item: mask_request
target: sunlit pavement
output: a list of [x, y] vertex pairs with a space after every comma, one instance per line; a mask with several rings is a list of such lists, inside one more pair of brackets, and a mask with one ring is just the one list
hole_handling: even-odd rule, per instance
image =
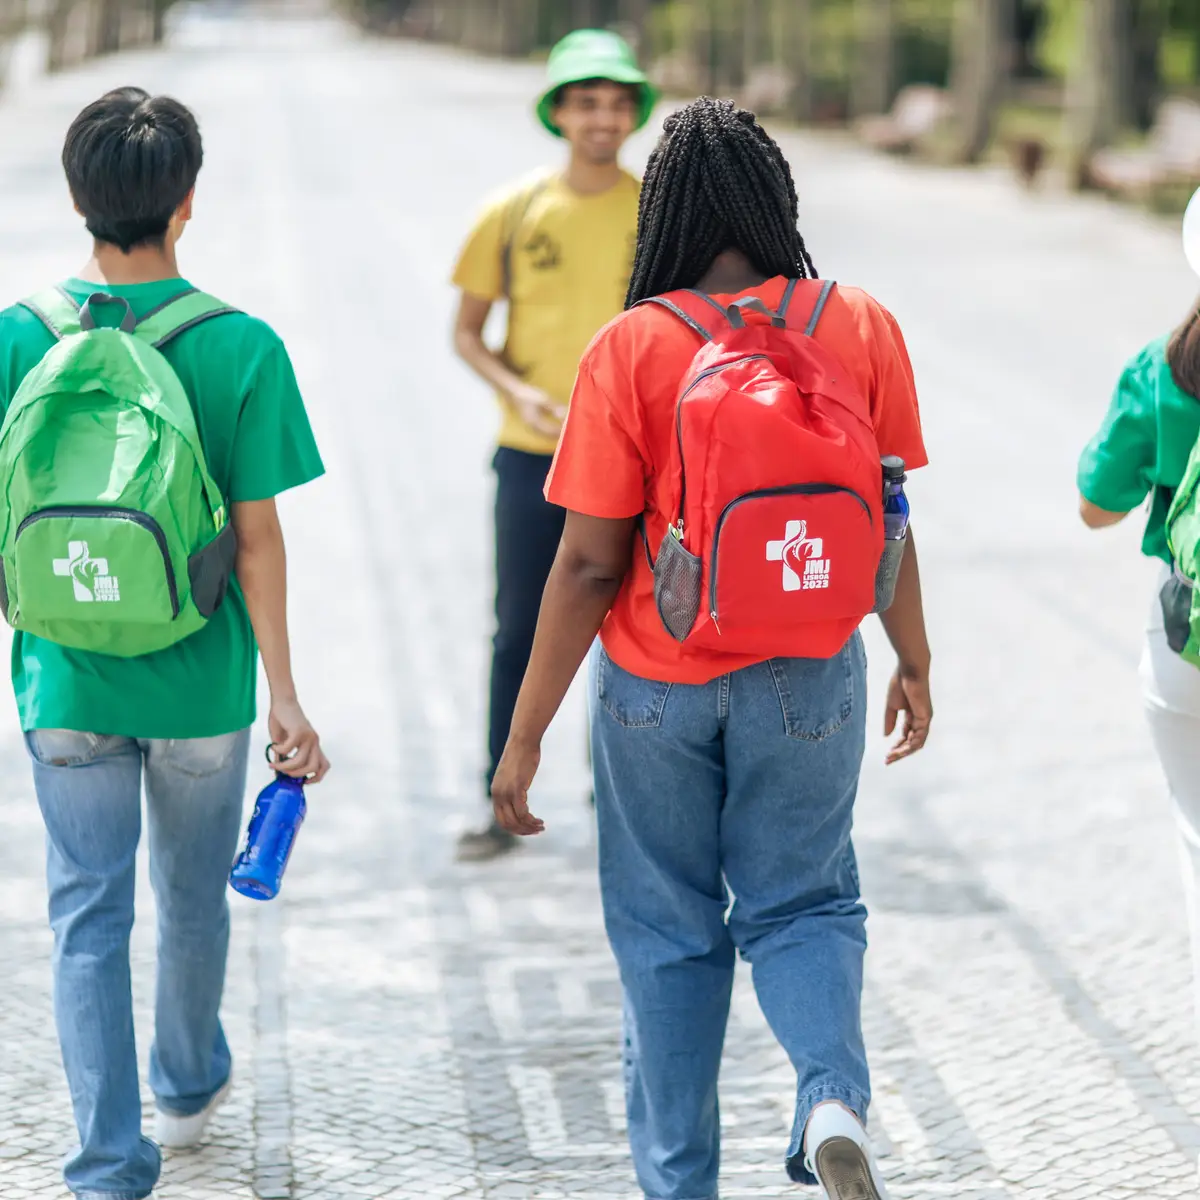
[[[330, 475], [287, 501], [296, 654], [304, 701], [324, 733], [336, 771], [313, 799], [281, 901], [264, 907], [237, 899], [226, 1020], [238, 1062], [236, 1089], [205, 1150], [169, 1157], [158, 1196], [232, 1198], [632, 1197], [618, 1066], [619, 993], [599, 920], [583, 753], [583, 696], [575, 696], [551, 738], [536, 803], [549, 831], [510, 859], [481, 869], [452, 863], [454, 835], [479, 814], [490, 567], [490, 401], [449, 352], [449, 263], [472, 212], [489, 189], [557, 153], [528, 112], [538, 71], [410, 44], [363, 41], [331, 21], [186, 14], [170, 50], [104, 61], [52, 80], [29, 80], [0, 107], [0, 293], [13, 298], [75, 270], [85, 251], [56, 160], [69, 118], [106, 86], [131, 82], [177, 94], [199, 111], [208, 155], [183, 264], [196, 283], [271, 320], [292, 347]], [[1127, 354], [1180, 317], [1194, 292], [1173, 227], [1102, 202], [1023, 193], [1004, 174], [931, 171], [867, 156], [832, 137], [787, 135], [808, 243], [824, 274], [868, 287], [898, 314], [912, 345], [934, 466], [911, 486], [935, 651], [936, 731], [921, 759], [885, 772], [881, 737], [871, 741], [857, 828], [864, 886], [873, 911], [866, 1014], [877, 1092], [873, 1118], [896, 1197], [1112, 1199], [1195, 1195], [1200, 1106], [1184, 919], [1171, 818], [1140, 716], [1135, 669], [1153, 570], [1136, 559], [1137, 528], [1088, 537], [1074, 519], [1073, 465]], [[57, 1165], [73, 1135], [51, 1018], [40, 825], [11, 705], [0, 729], [8, 782], [0, 808], [0, 956], [8, 978], [0, 1004], [0, 1193], [15, 1200], [62, 1194]], [[793, 1083], [742, 979], [735, 999], [723, 1085], [725, 1198], [792, 1195], [782, 1170]], [[152, 974], [152, 901], [146, 888], [135, 943], [143, 1051]], [[890, 658], [873, 627], [873, 732]]]

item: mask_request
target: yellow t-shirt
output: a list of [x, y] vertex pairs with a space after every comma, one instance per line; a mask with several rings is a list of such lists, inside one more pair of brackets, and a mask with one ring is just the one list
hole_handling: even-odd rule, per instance
[[[620, 182], [604, 193], [584, 196], [572, 191], [559, 175], [542, 172], [507, 189], [488, 203], [463, 247], [452, 278], [456, 287], [481, 299], [496, 301], [504, 298], [503, 245], [511, 238], [511, 299], [503, 358], [512, 370], [565, 406], [571, 395], [579, 362], [595, 334], [623, 309], [635, 250], [640, 182], [631, 174], [623, 173]], [[528, 428], [505, 397], [499, 397], [504, 415], [498, 441], [503, 446], [532, 453], [553, 454], [557, 442]]]

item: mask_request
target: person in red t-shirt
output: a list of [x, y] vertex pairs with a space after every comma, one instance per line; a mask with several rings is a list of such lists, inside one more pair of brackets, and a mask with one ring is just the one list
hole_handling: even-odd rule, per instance
[[[641, 1188], [653, 1200], [693, 1200], [717, 1196], [719, 1149], [717, 1080], [737, 951], [752, 963], [760, 1004], [798, 1072], [796, 1119], [786, 1161], [791, 1179], [874, 1200], [887, 1197], [864, 1127], [871, 1092], [859, 1017], [865, 921], [851, 839], [852, 812], [865, 743], [865, 656], [858, 632], [830, 659], [768, 658], [715, 652], [676, 641], [661, 625], [640, 526], [657, 547], [669, 523], [669, 461], [678, 387], [702, 341], [669, 311], [637, 302], [678, 288], [696, 288], [724, 306], [754, 296], [775, 312], [789, 280], [814, 281], [817, 273], [797, 227], [797, 198], [788, 163], [752, 114], [704, 97], [670, 117], [645, 175], [628, 309], [597, 336], [583, 359], [546, 494], [566, 511], [565, 531], [544, 597], [531, 660], [492, 793], [500, 825], [522, 836], [543, 831], [527, 802], [545, 731], [599, 631], [591, 666], [592, 725], [602, 893], [607, 927], [626, 998], [629, 1136]], [[814, 335], [853, 379], [869, 411], [880, 455], [899, 455], [911, 470], [927, 463], [912, 373], [899, 325], [885, 309], [861, 290], [835, 289]], [[893, 605], [881, 619], [899, 660], [886, 700], [885, 731], [904, 723], [889, 762], [921, 749], [930, 727], [929, 662], [916, 553], [910, 534]], [[795, 305], [814, 305], [821, 285], [799, 282]]]

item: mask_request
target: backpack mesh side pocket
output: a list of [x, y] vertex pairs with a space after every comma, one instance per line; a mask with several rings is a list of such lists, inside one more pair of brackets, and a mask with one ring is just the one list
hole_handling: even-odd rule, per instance
[[689, 635], [699, 614], [701, 595], [702, 560], [690, 553], [673, 533], [668, 532], [662, 541], [654, 568], [655, 602], [663, 625], [673, 638], [681, 642]]
[[907, 542], [907, 531], [905, 537], [898, 540], [886, 540], [875, 580], [875, 603], [872, 613], [883, 613], [890, 608], [894, 600], [896, 585]]

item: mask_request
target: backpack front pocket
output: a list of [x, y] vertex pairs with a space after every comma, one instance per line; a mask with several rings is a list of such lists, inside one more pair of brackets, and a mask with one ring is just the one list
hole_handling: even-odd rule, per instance
[[706, 642], [715, 647], [743, 650], [786, 647], [799, 629], [810, 623], [836, 621], [870, 612], [875, 602], [875, 582], [881, 547], [867, 501], [850, 489], [830, 484], [798, 484], [749, 492], [728, 503], [714, 530], [707, 598], [713, 638], [705, 631]]
[[177, 581], [165, 533], [156, 521], [138, 510], [116, 507], [53, 507], [34, 512], [18, 526], [14, 547], [16, 601], [20, 619], [39, 623], [78, 620], [151, 624], [170, 623], [180, 614], [180, 604]]

